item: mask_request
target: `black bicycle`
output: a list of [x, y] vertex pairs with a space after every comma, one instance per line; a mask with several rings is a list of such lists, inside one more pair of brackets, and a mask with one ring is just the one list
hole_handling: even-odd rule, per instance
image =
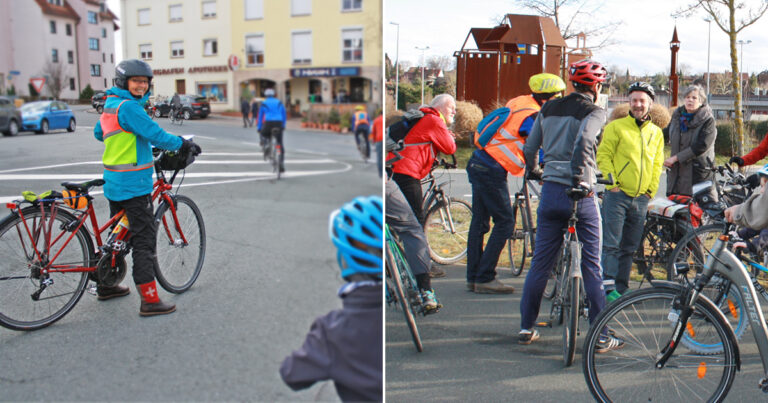
[[261, 137], [261, 144], [264, 156], [264, 160], [268, 162], [272, 168], [272, 172], [276, 175], [276, 179], [279, 180], [282, 172], [280, 168], [283, 156], [283, 151], [281, 146], [278, 141], [278, 137], [282, 128], [276, 127], [271, 128], [271, 134], [269, 138]]
[[[524, 179], [521, 189], [513, 197], [512, 207], [513, 211], [513, 225], [514, 231], [507, 244], [511, 271], [512, 276], [519, 276], [525, 268], [526, 259], [533, 256], [533, 252], [535, 248], [535, 230], [534, 221], [532, 212], [536, 210], [540, 196], [540, 192], [533, 186], [531, 181]], [[533, 191], [535, 198], [531, 198], [531, 191]]]

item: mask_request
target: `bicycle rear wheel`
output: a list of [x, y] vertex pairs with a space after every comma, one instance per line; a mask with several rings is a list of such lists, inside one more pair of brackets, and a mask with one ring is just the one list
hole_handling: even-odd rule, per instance
[[206, 246], [206, 232], [201, 212], [195, 203], [187, 197], [182, 195], [177, 195], [171, 199], [175, 201], [173, 207], [164, 202], [160, 204], [155, 214], [155, 221], [157, 225], [157, 251], [158, 269], [155, 274], [160, 285], [167, 291], [173, 293], [182, 293], [188, 290], [196, 281], [201, 271], [204, 262]]
[[[606, 307], [591, 326], [584, 343], [583, 368], [586, 382], [594, 398], [600, 402], [619, 401], [639, 402], [660, 401], [721, 401], [730, 389], [736, 370], [736, 349], [730, 328], [726, 322], [722, 321], [712, 305], [700, 300], [695, 305], [695, 314], [689, 318], [686, 334], [691, 335], [698, 341], [710, 344], [720, 343], [724, 346], [723, 353], [715, 355], [701, 355], [690, 351], [683, 345], [679, 346], [663, 368], [655, 368], [661, 348], [669, 344], [673, 330], [677, 323], [677, 312], [674, 302], [681, 291], [671, 288], [652, 287], [637, 290], [625, 295]], [[624, 348], [598, 354], [596, 345], [602, 330], [609, 327], [616, 337], [624, 341]]]
[[[464, 200], [450, 197], [448, 206], [436, 204], [429, 211], [425, 219], [424, 229], [429, 248], [430, 258], [440, 264], [452, 264], [458, 262], [466, 255], [467, 247], [467, 237], [472, 216], [471, 204]], [[452, 221], [454, 231], [450, 230]]]
[[88, 272], [62, 272], [50, 271], [44, 274], [41, 269], [47, 266], [51, 259], [56, 257], [49, 269], [81, 268], [90, 267], [94, 251], [90, 236], [83, 226], [73, 235], [67, 224], [78, 221], [73, 215], [56, 207], [53, 215], [50, 207], [46, 207], [44, 215], [39, 207], [27, 207], [21, 211], [25, 219], [14, 213], [0, 221], [0, 325], [13, 330], [36, 330], [47, 326], [59, 320], [71, 310], [79, 300], [86, 288], [88, 280]]
[[515, 203], [513, 210], [513, 232], [512, 236], [508, 241], [508, 251], [512, 276], [519, 276], [524, 269], [527, 257], [530, 250], [530, 243], [531, 233], [527, 225], [527, 213], [524, 206], [519, 203]]
[[415, 316], [413, 310], [402, 280], [401, 273], [401, 267], [406, 264], [402, 258], [402, 254], [396, 253], [392, 250], [393, 246], [390, 244], [395, 243], [388, 240], [387, 251], [387, 258], [386, 263], [387, 275], [391, 282], [394, 289], [394, 296], [398, 301], [401, 308], [403, 310], [404, 316], [415, 346], [418, 352], [423, 352], [423, 347], [419, 332], [415, 320]]
[[369, 158], [369, 153], [368, 144], [365, 133], [360, 131], [355, 133], [356, 141], [358, 150], [360, 153], [364, 163], [367, 163]]

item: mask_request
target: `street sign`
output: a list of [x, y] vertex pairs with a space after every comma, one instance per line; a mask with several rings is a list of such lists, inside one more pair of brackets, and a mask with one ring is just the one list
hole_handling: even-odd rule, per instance
[[34, 87], [37, 92], [37, 93], [41, 93], [43, 87], [46, 81], [46, 77], [32, 77], [34, 78], [30, 78], [30, 84]]

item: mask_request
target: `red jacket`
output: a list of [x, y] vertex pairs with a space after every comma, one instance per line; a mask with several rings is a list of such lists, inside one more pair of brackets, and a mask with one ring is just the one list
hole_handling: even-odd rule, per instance
[[[405, 139], [405, 148], [398, 153], [403, 157], [392, 165], [393, 172], [407, 175], [419, 179], [426, 177], [434, 162], [437, 151], [448, 155], [456, 153], [456, 147], [454, 136], [447, 127], [439, 112], [430, 106], [419, 109], [425, 114], [408, 133]], [[390, 153], [386, 160], [395, 157]]]
[[372, 129], [370, 135], [370, 140], [375, 143], [381, 142], [383, 138], [383, 115], [379, 115], [373, 122]]
[[768, 153], [768, 132], [760, 143], [760, 144], [747, 154], [742, 157], [744, 161], [744, 165], [751, 165], [757, 162], [765, 157]]

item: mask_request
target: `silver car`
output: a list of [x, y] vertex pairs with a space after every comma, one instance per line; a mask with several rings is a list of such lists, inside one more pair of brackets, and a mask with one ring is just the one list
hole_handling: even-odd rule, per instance
[[0, 131], [6, 136], [13, 136], [18, 133], [22, 123], [22, 119], [20, 111], [16, 108], [12, 99], [0, 96]]

